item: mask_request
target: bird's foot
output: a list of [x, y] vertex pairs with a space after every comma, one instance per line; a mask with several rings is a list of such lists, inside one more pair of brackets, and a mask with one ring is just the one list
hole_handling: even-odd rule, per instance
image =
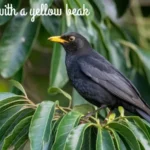
[[108, 106], [105, 105], [103, 105], [96, 110], [92, 112], [87, 113], [84, 117], [83, 115], [83, 119], [88, 119], [89, 118], [97, 112], [102, 109], [106, 108]]
[[91, 112], [87, 113], [84, 117], [83, 115], [83, 119], [87, 119], [91, 117], [94, 113], [95, 111], [93, 112]]

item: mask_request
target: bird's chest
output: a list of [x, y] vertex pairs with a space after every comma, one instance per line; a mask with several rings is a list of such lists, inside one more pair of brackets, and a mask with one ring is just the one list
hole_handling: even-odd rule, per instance
[[77, 59], [72, 57], [73, 58], [70, 57], [66, 59], [66, 65], [68, 76], [70, 80], [75, 87], [79, 85], [81, 80], [83, 77], [82, 73], [79, 66], [77, 62]]
[[88, 91], [90, 90], [86, 89], [89, 87], [88, 84], [86, 77], [82, 72], [80, 69], [80, 67], [76, 61], [78, 60], [74, 61], [71, 62], [69, 61], [67, 62], [66, 60], [66, 65], [68, 76], [75, 89], [82, 95], [83, 93], [84, 95], [87, 94], [88, 96]]
[[79, 81], [81, 77], [81, 72], [79, 66], [76, 65], [78, 64], [72, 64], [71, 66], [71, 64], [67, 66], [67, 70], [68, 76], [72, 83], [75, 84], [77, 81], [78, 83], [78, 79]]

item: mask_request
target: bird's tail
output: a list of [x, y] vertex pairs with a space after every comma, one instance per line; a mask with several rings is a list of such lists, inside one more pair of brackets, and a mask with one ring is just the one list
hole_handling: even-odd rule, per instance
[[137, 108], [136, 110], [139, 115], [150, 123], [150, 115], [149, 115], [145, 112]]

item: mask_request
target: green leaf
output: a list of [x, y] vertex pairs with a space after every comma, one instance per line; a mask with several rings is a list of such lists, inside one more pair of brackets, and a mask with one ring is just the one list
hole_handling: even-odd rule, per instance
[[16, 149], [18, 150], [22, 150], [23, 149], [22, 146], [23, 146], [27, 143], [28, 139], [28, 132], [29, 128], [27, 125], [24, 129], [24, 131], [22, 131], [21, 135], [20, 133], [20, 138], [17, 140], [16, 140], [14, 144]]
[[52, 135], [49, 146], [49, 149], [52, 149], [52, 146], [54, 143], [56, 136], [58, 126], [63, 117], [60, 117], [58, 120], [54, 121], [52, 129]]
[[7, 92], [3, 92], [1, 93], [0, 94], [0, 101], [1, 101], [8, 98], [18, 96], [12, 93]]
[[[54, 45], [52, 59], [51, 64], [50, 79], [50, 87], [57, 87], [61, 88], [68, 82], [68, 78], [65, 65], [65, 52], [63, 48], [60, 44], [55, 43]], [[65, 27], [66, 27], [65, 23], [65, 19], [63, 17], [62, 19], [61, 31], [60, 34], [61, 34], [65, 32]]]
[[82, 146], [83, 142], [83, 137], [84, 139], [85, 130], [89, 127], [93, 125], [90, 123], [86, 124], [81, 124], [73, 129], [70, 133], [67, 138], [66, 144], [64, 149], [67, 150], [80, 150]]
[[63, 95], [68, 99], [71, 101], [72, 99], [70, 95], [66, 92], [59, 88], [55, 87], [50, 87], [48, 90], [48, 91], [50, 94], [54, 94], [54, 95], [59, 93]]
[[[14, 148], [16, 148], [15, 145], [16, 147], [15, 142], [18, 141], [20, 139], [20, 135], [27, 132], [29, 129], [30, 122], [32, 118], [32, 116], [29, 116], [25, 118], [18, 123], [13, 130], [10, 135], [6, 137], [3, 145], [2, 150], [5, 150], [10, 148], [14, 146]], [[27, 140], [27, 139], [28, 138], [24, 139]]]
[[[20, 1], [22, 0], [1, 0], [0, 3], [0, 8], [1, 10], [5, 8], [5, 5], [9, 4], [9, 7], [11, 3], [12, 5], [12, 7], [17, 10], [19, 8], [20, 4]], [[12, 18], [12, 16], [9, 16], [4, 15], [0, 16], [0, 25], [3, 25], [4, 24]]]
[[21, 104], [27, 104], [27, 101], [24, 99], [18, 99], [20, 100], [15, 100], [7, 103], [1, 106], [0, 107], [0, 112], [1, 112], [14, 105]]
[[79, 120], [80, 117], [81, 119], [81, 114], [78, 112], [73, 111], [71, 112], [70, 112], [63, 117], [60, 122], [57, 128], [57, 131], [54, 144], [53, 145], [52, 150], [60, 150], [64, 149], [67, 137], [71, 130], [78, 124]]
[[[4, 33], [0, 42], [0, 73], [4, 78], [8, 78], [14, 76], [14, 75], [22, 66], [28, 57], [30, 53], [32, 44], [38, 32], [39, 22], [39, 20], [36, 20], [36, 21], [32, 23], [29, 15], [24, 17], [22, 16], [15, 16], [8, 25]], [[17, 29], [17, 33], [16, 31], [15, 29]]]
[[115, 150], [115, 148], [113, 140], [110, 133], [108, 133], [110, 132], [104, 129], [98, 128], [97, 138], [96, 143], [96, 150]]
[[149, 134], [150, 132], [150, 124], [148, 122], [143, 119], [142, 120], [146, 126], [146, 128], [148, 132]]
[[47, 4], [49, 6], [52, 4], [53, 0], [30, 0], [30, 4], [32, 8], [37, 9], [39, 9], [42, 11], [46, 11], [46, 9], [43, 10], [39, 8], [41, 8], [42, 3], [43, 4]]
[[73, 97], [72, 95], [73, 99], [73, 106], [84, 104], [85, 104], [89, 103], [77, 92], [74, 88], [73, 90]]
[[114, 130], [110, 129], [108, 130], [111, 130], [112, 135], [111, 135], [114, 139], [114, 143], [117, 150], [127, 150], [127, 149], [124, 142], [122, 140], [119, 136]]
[[[2, 96], [2, 98], [5, 98], [3, 99], [0, 98], [0, 108], [1, 107], [4, 105], [8, 104], [8, 103], [16, 101], [20, 99], [24, 99], [22, 96], [12, 95], [12, 97], [10, 93], [4, 93], [1, 95], [0, 93], [1, 96], [0, 97]], [[8, 99], [7, 97], [8, 95]]]
[[[18, 81], [20, 83], [24, 82], [23, 81], [23, 66], [15, 75], [13, 78], [13, 80]], [[17, 88], [12, 86], [11, 88], [11, 92], [17, 94], [18, 95], [22, 95], [22, 92]]]
[[145, 122], [141, 119], [138, 117], [134, 117], [133, 119], [137, 127], [139, 127], [142, 131], [147, 137], [149, 140], [150, 142], [150, 133], [147, 128], [147, 126], [146, 128], [147, 124], [145, 124]]
[[[81, 150], [89, 150], [96, 149], [94, 147], [95, 144], [96, 143], [92, 143], [92, 141], [93, 137], [94, 139], [94, 133], [93, 135], [91, 130], [93, 129], [90, 127], [86, 129], [85, 132], [82, 146]], [[93, 146], [92, 144], [93, 144], [94, 144]], [[95, 135], [96, 135], [96, 134], [95, 133]], [[88, 142], [87, 143], [87, 141], [88, 141]]]
[[0, 129], [0, 146], [1, 148], [4, 141], [5, 138], [11, 133], [14, 128], [18, 123], [19, 121], [28, 116], [32, 115], [34, 111], [32, 110], [34, 109], [28, 108], [24, 109], [21, 109], [23, 110], [17, 112], [14, 114], [13, 115], [13, 116], [6, 121]]
[[39, 104], [37, 109], [36, 110], [34, 115], [33, 116], [30, 127], [29, 134], [30, 143], [31, 149], [36, 150], [47, 149], [49, 145], [49, 143], [51, 139], [52, 125], [52, 121], [55, 110], [55, 103], [54, 103], [50, 101], [45, 101], [40, 104]]
[[4, 125], [6, 121], [10, 119], [14, 114], [24, 108], [24, 104], [17, 104], [19, 105], [15, 105], [6, 109], [0, 113], [0, 119], [1, 117], [0, 122], [0, 128]]
[[118, 14], [118, 17], [121, 17], [125, 12], [129, 6], [130, 1], [129, 0], [123, 1], [118, 0], [114, 0], [114, 2], [115, 2]]
[[19, 82], [14, 80], [10, 80], [10, 82], [12, 85], [18, 89], [27, 97], [27, 95], [24, 88], [23, 87]]
[[137, 139], [134, 134], [131, 130], [132, 129], [130, 129], [124, 125], [123, 125], [119, 123], [113, 122], [114, 123], [110, 123], [109, 126], [111, 128], [121, 135], [126, 141], [129, 145], [131, 149], [141, 150], [140, 149], [139, 144], [137, 140]]
[[138, 128], [135, 124], [131, 122], [127, 122], [127, 123], [129, 127], [135, 135], [139, 142], [141, 143], [145, 150], [148, 150], [150, 146], [150, 141], [145, 135], [142, 129], [143, 128]]
[[77, 111], [85, 115], [90, 112], [94, 112], [95, 110], [94, 106], [89, 104], [81, 104], [83, 105], [78, 105], [74, 107], [73, 108], [74, 111]]

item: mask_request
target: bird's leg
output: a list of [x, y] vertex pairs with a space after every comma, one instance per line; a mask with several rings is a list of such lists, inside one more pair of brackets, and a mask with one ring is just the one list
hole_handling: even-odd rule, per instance
[[108, 105], [103, 105], [96, 110], [92, 112], [86, 114], [83, 118], [86, 119], [93, 115], [100, 110], [106, 108], [107, 106]]
[[110, 110], [109, 113], [108, 113], [106, 118], [110, 118], [108, 117], [112, 114], [112, 110]]

